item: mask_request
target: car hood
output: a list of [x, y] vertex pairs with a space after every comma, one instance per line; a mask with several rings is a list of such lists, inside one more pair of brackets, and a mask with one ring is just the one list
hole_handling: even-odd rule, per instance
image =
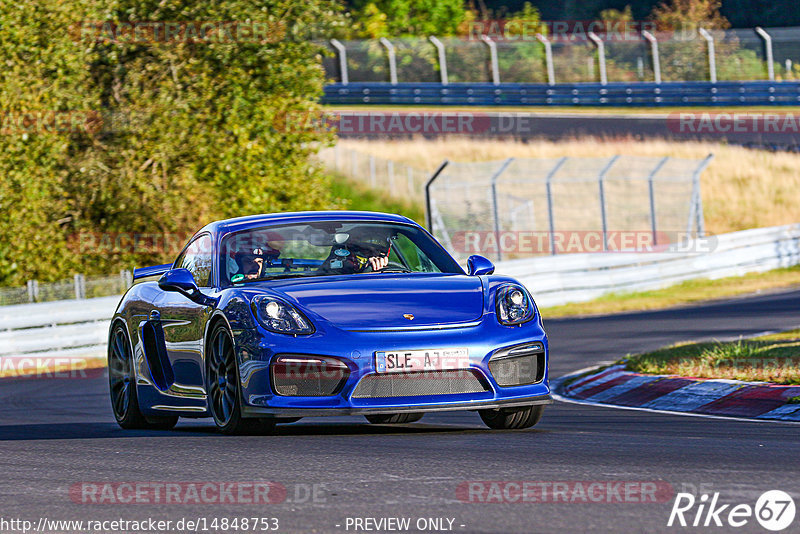
[[[296, 302], [302, 310], [313, 312], [338, 327], [348, 330], [371, 329], [387, 329], [442, 325], [478, 321], [483, 313], [483, 289], [480, 277], [451, 274], [432, 275], [424, 274], [375, 274], [365, 275], [337, 276], [298, 280], [294, 279], [281, 280], [270, 283], [270, 289], [274, 292]], [[406, 313], [413, 315], [413, 319], [405, 318]]]

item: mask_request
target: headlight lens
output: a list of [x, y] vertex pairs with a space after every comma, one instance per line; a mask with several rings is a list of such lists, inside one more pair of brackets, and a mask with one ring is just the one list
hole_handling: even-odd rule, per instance
[[266, 329], [277, 333], [297, 335], [307, 335], [313, 333], [315, 330], [311, 322], [292, 306], [289, 304], [266, 295], [255, 296], [251, 304], [255, 316], [260, 324]]
[[515, 325], [523, 323], [533, 318], [534, 314], [534, 305], [527, 293], [522, 287], [514, 285], [509, 285], [500, 288], [496, 294], [496, 309], [498, 320], [502, 325]]

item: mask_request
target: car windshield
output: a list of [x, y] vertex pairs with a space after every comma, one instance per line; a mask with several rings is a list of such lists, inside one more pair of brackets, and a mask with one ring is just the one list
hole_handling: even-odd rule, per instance
[[435, 240], [415, 226], [400, 224], [369, 222], [349, 222], [331, 221], [269, 226], [236, 232], [226, 235], [221, 246], [222, 264], [220, 270], [222, 282], [227, 285], [282, 278], [375, 273], [463, 273], [458, 265]]

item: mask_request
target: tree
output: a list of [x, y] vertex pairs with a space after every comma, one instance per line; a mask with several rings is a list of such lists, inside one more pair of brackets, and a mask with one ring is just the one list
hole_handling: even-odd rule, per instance
[[[133, 247], [80, 246], [82, 234], [104, 234], [103, 244], [120, 234], [157, 233], [181, 239], [214, 218], [287, 210], [327, 208], [334, 204], [322, 172], [309, 156], [331, 136], [304, 126], [299, 119], [316, 109], [325, 79], [320, 62], [321, 49], [309, 39], [314, 30], [338, 25], [338, 7], [333, 0], [227, 0], [42, 0], [33, 2], [0, 5], [0, 25], [5, 37], [0, 43], [4, 72], [0, 82], [0, 107], [5, 113], [5, 135], [0, 136], [1, 207], [5, 215], [0, 224], [0, 283], [21, 284], [28, 277], [49, 280], [66, 277], [70, 271], [105, 272], [140, 263], [169, 261], [174, 252], [163, 248], [139, 250]], [[13, 118], [35, 112], [90, 118], [63, 131], [47, 131], [29, 122], [25, 130]], [[171, 40], [151, 29], [143, 32], [143, 39], [123, 33], [121, 23], [181, 21], [185, 26]], [[245, 29], [253, 23], [261, 24], [262, 33], [239, 33], [233, 22]], [[209, 33], [193, 33], [205, 23], [211, 24]], [[96, 26], [82, 21], [110, 21]]]
[[354, 16], [358, 23], [359, 32], [362, 37], [369, 38], [385, 37], [394, 38], [408, 36], [422, 36], [433, 35], [442, 36], [455, 35], [464, 19], [466, 11], [463, 0], [355, 0], [352, 4]]

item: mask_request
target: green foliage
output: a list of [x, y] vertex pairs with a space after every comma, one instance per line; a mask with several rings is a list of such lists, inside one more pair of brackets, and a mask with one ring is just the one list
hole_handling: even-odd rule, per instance
[[439, 35], [438, 36], [455, 35], [466, 16], [464, 0], [357, 0], [351, 3], [356, 19], [359, 23], [360, 36], [370, 38]]
[[335, 176], [331, 182], [331, 193], [342, 202], [342, 206], [352, 210], [394, 213], [405, 216], [421, 224], [425, 224], [425, 213], [419, 204], [394, 197], [379, 190], [371, 189], [362, 184], [351, 181], [341, 176]]
[[[324, 208], [336, 205], [323, 172], [309, 159], [316, 147], [329, 141], [329, 135], [300, 128], [279, 127], [294, 112], [314, 109], [325, 80], [319, 59], [322, 52], [309, 38], [314, 29], [327, 32], [341, 22], [334, 0], [229, 0], [225, 2], [174, 0], [44, 0], [0, 5], [0, 53], [4, 72], [0, 82], [0, 108], [3, 112], [0, 206], [5, 216], [0, 223], [0, 284], [21, 284], [28, 278], [47, 280], [66, 277], [71, 271], [110, 272], [137, 264], [169, 260], [172, 250], [137, 251], [129, 247], [116, 251], [75, 248], [81, 234], [156, 233], [185, 236], [212, 219], [263, 212]], [[266, 24], [271, 32], [259, 39], [235, 38], [204, 41], [185, 39], [160, 40], [108, 39], [114, 34], [86, 34], [86, 21], [252, 21]], [[80, 112], [95, 113], [95, 118], [63, 132], [43, 131], [40, 123], [23, 125], [15, 117], [34, 111], [56, 111], [81, 118]]]

